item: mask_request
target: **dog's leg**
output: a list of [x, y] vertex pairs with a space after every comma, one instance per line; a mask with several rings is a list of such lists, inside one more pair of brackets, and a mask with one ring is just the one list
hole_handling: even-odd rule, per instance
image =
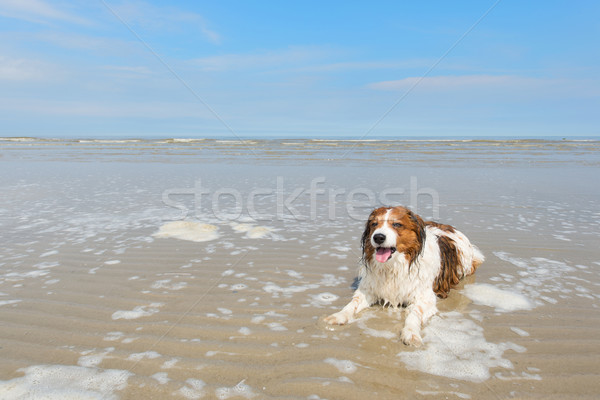
[[360, 288], [356, 290], [350, 303], [347, 304], [341, 311], [331, 315], [325, 318], [325, 322], [331, 325], [343, 325], [350, 322], [351, 318], [358, 313], [371, 305], [373, 301], [372, 296], [367, 295], [361, 291]]
[[404, 344], [418, 347], [418, 346], [422, 345], [422, 339], [420, 334], [421, 326], [427, 322], [437, 311], [435, 295], [433, 295], [433, 298], [422, 299], [410, 305], [406, 310], [407, 314], [404, 327], [401, 332], [401, 339]]

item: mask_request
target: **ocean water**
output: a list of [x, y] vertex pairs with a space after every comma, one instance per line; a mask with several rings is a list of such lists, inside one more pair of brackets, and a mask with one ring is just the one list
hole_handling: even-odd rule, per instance
[[581, 165], [598, 166], [599, 158], [600, 138], [552, 138], [526, 139], [486, 138], [452, 139], [445, 138], [413, 139], [256, 139], [249, 138], [209, 139], [196, 138], [146, 139], [61, 139], [39, 138], [0, 138], [4, 157], [10, 160], [13, 155], [22, 160], [60, 160], [81, 161], [101, 159], [112, 162], [126, 162], [133, 161], [183, 163], [241, 163], [279, 165], [312, 165], [323, 162], [329, 165], [396, 165], [411, 166], [425, 163], [440, 166], [450, 163], [457, 166], [493, 166], [498, 164], [520, 166], [544, 164]]
[[[0, 398], [266, 398], [361, 399], [374, 394], [383, 399], [414, 398], [594, 398], [600, 389], [595, 354], [599, 344], [600, 190], [596, 184], [600, 155], [600, 140], [370, 140], [248, 139], [243, 141], [211, 139], [72, 139], [0, 138], [0, 241]], [[403, 311], [376, 306], [364, 311], [352, 325], [330, 329], [321, 320], [350, 301], [360, 252], [359, 241], [367, 215], [374, 206], [405, 204], [424, 217], [455, 225], [480, 247], [487, 259], [478, 271], [437, 305], [440, 311], [423, 329], [424, 347], [417, 349], [404, 346], [397, 336], [404, 320]]]

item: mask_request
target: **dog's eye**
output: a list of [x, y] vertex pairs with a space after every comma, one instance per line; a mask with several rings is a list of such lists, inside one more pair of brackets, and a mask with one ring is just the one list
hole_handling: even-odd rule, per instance
[[371, 225], [373, 227], [375, 227], [379, 224], [376, 222], [372, 222]]
[[395, 228], [401, 228], [403, 225], [400, 223], [396, 222], [391, 225]]

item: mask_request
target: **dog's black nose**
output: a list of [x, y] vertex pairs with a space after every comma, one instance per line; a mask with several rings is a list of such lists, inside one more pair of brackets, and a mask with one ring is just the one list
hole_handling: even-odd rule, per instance
[[380, 244], [384, 242], [386, 240], [386, 236], [384, 234], [378, 233], [373, 236], [373, 239], [376, 244]]

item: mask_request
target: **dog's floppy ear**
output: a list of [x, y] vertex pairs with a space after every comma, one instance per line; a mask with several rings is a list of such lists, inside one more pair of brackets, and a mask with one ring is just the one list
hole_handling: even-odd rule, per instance
[[369, 266], [367, 260], [367, 248], [371, 246], [370, 239], [371, 233], [371, 228], [372, 218], [375, 212], [374, 210], [369, 216], [365, 224], [365, 227], [361, 239], [361, 262], [368, 270]]
[[371, 224], [371, 214], [367, 220], [365, 226], [361, 239], [361, 247], [363, 255], [364, 257], [365, 247], [370, 239], [371, 228], [370, 224]]
[[408, 215], [411, 220], [415, 225], [415, 232], [417, 236], [417, 240], [420, 245], [417, 254], [415, 254], [415, 258], [420, 255], [425, 245], [426, 236], [425, 229], [426, 224], [421, 217], [409, 210], [408, 211]]

